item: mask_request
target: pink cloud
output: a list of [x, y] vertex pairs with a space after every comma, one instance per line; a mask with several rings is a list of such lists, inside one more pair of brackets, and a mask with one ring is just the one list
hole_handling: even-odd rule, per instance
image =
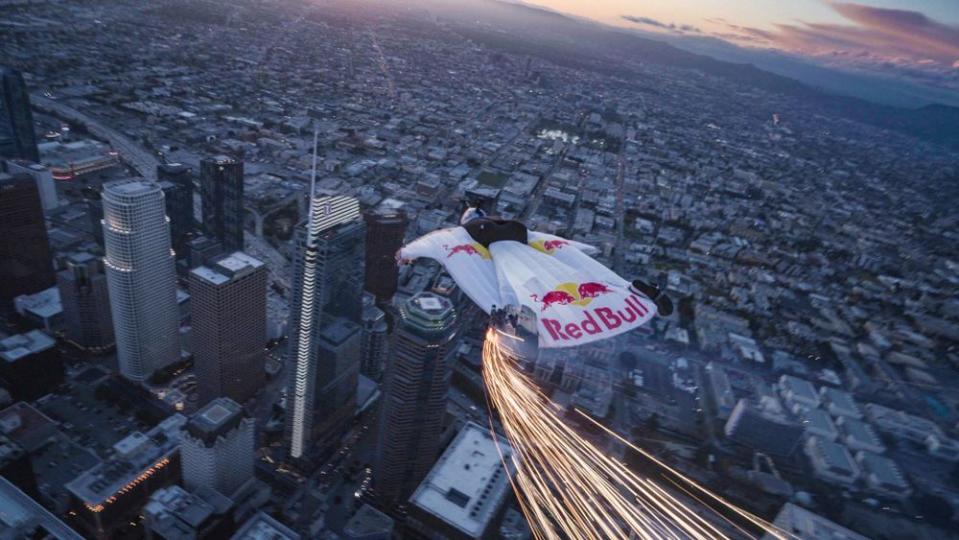
[[909, 73], [946, 74], [959, 67], [959, 27], [936, 21], [917, 11], [879, 8], [853, 3], [831, 1], [829, 5], [849, 23], [843, 24], [797, 22], [792, 24], [775, 24], [771, 30], [736, 25], [724, 20], [714, 20], [710, 22], [724, 25], [727, 31], [714, 33], [716, 37], [739, 43], [744, 46], [770, 48], [796, 54], [818, 58], [827, 63], [851, 67], [888, 69], [892, 67], [908, 68]]

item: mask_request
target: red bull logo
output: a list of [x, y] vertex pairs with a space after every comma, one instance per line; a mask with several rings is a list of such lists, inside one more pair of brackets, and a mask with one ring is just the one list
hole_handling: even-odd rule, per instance
[[485, 260], [490, 260], [491, 258], [489, 251], [481, 244], [474, 242], [472, 243], [467, 243], [450, 246], [444, 245], [444, 249], [446, 249], [448, 258], [452, 257], [457, 254], [464, 254], [472, 256], [477, 255]]
[[544, 294], [541, 299], [537, 294], [531, 295], [532, 300], [541, 304], [541, 311], [545, 311], [549, 307], [553, 305], [569, 305], [586, 306], [595, 298], [603, 294], [613, 292], [608, 286], [599, 282], [585, 282], [580, 284], [569, 282], [558, 285], [555, 289]]
[[551, 255], [557, 250], [563, 248], [564, 246], [569, 245], [568, 241], [561, 239], [555, 239], [553, 240], [540, 240], [528, 243], [530, 246], [539, 251], [546, 254]]
[[583, 310], [584, 318], [580, 320], [564, 321], [544, 317], [540, 319], [542, 326], [553, 341], [577, 341], [589, 336], [610, 332], [617, 332], [631, 328], [650, 313], [639, 296], [632, 294], [625, 298], [624, 305], [617, 307], [601, 307]]

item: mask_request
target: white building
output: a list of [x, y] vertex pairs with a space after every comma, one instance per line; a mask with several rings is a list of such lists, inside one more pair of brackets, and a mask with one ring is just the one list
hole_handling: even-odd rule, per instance
[[510, 491], [510, 476], [514, 471], [503, 469], [503, 462], [511, 463], [512, 449], [505, 440], [494, 440], [488, 429], [471, 422], [465, 425], [409, 499], [411, 508], [409, 524], [432, 538], [467, 539], [488, 538], [487, 529], [496, 518]]
[[243, 409], [235, 402], [227, 398], [219, 398], [212, 401], [193, 415], [184, 427], [181, 439], [181, 455], [184, 486], [191, 491], [206, 486], [224, 495], [231, 497], [254, 476], [254, 420], [245, 416]]
[[171, 247], [169, 221], [165, 213], [164, 196], [158, 184], [140, 180], [125, 180], [106, 184], [102, 193], [104, 216], [102, 223], [106, 253], [104, 260], [116, 340], [118, 362], [121, 374], [133, 381], [143, 381], [156, 370], [180, 359], [179, 328], [174, 253]]

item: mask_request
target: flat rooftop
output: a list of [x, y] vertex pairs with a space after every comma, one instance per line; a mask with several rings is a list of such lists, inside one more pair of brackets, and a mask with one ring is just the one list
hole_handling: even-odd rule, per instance
[[487, 428], [470, 422], [465, 425], [409, 499], [413, 505], [445, 522], [471, 538], [479, 538], [484, 532], [510, 489], [508, 474], [513, 472], [504, 470], [500, 454], [508, 463], [513, 451], [505, 440], [495, 441]]
[[241, 251], [238, 251], [221, 258], [219, 258], [205, 266], [199, 267], [191, 271], [193, 275], [214, 285], [221, 285], [228, 282], [235, 277], [242, 275], [264, 266], [263, 262]]
[[8, 337], [4, 339], [0, 340], [0, 358], [8, 362], [13, 362], [30, 355], [52, 348], [55, 344], [55, 340], [45, 333], [39, 330], [33, 330], [28, 332]]
[[59, 540], [83, 540], [82, 536], [70, 528], [58, 518], [44, 508], [38, 503], [4, 478], [0, 477], [0, 532], [0, 536], [5, 537], [7, 532], [24, 534], [24, 538], [35, 529], [33, 524], [46, 531], [48, 536]]

